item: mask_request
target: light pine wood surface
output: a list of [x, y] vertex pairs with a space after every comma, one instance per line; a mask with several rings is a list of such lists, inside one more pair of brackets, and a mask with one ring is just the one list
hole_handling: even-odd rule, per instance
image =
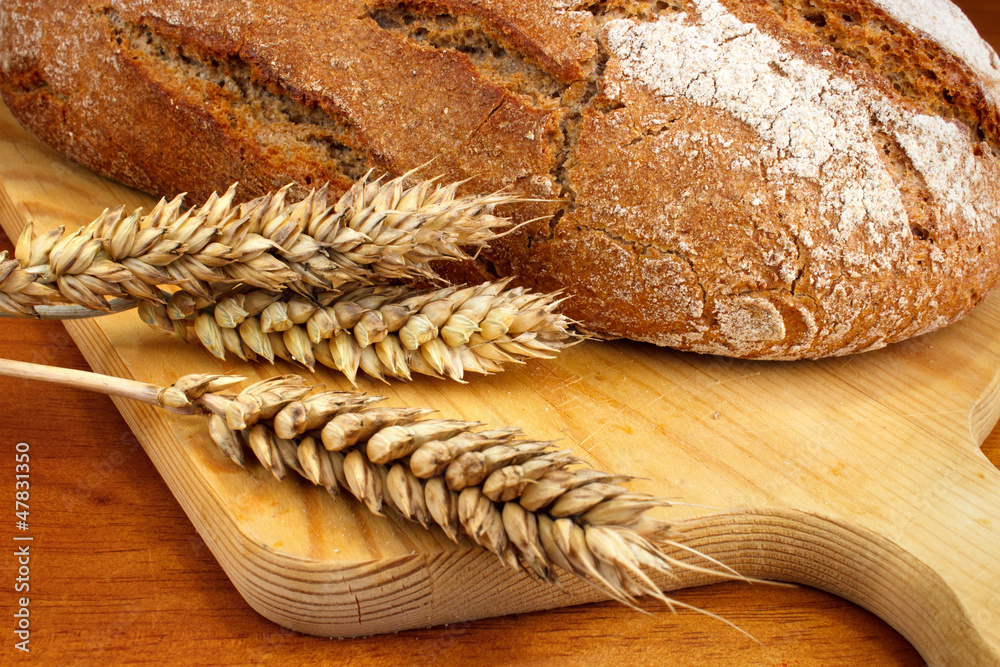
[[[125, 418], [205, 542], [194, 536], [107, 399], [4, 380], [0, 385], [5, 440], [30, 442], [43, 467], [32, 480], [39, 528], [52, 537], [37, 542], [33, 587], [37, 649], [54, 657], [71, 650], [167, 656], [168, 647], [151, 648], [159, 635], [192, 662], [315, 656], [394, 661], [411, 655], [477, 658], [481, 641], [505, 661], [543, 661], [565, 655], [597, 660], [675, 658], [693, 661], [781, 662], [882, 655], [899, 663], [917, 656], [873, 616], [816, 591], [727, 584], [675, 595], [735, 622], [762, 641], [758, 646], [714, 620], [686, 613], [674, 618], [652, 604], [649, 618], [608, 604], [400, 634], [388, 639], [317, 642], [260, 621], [222, 582], [205, 543], [249, 603], [267, 617], [300, 630], [325, 634], [364, 634], [575, 603], [599, 597], [578, 584], [556, 592], [504, 571], [491, 557], [392, 521], [369, 519], [356, 507], [290, 481], [278, 484], [256, 469], [247, 476], [205, 447], [198, 420], [159, 416], [146, 407], [120, 405]], [[991, 664], [1000, 657], [1000, 502], [1000, 476], [977, 448], [997, 420], [1000, 300], [995, 295], [969, 318], [945, 331], [860, 357], [793, 364], [750, 363], [685, 355], [628, 343], [585, 343], [557, 359], [458, 387], [431, 380], [390, 387], [364, 385], [396, 404], [420, 404], [492, 423], [519, 423], [539, 437], [562, 437], [593, 465], [647, 477], [637, 488], [726, 510], [677, 507], [662, 516], [687, 523], [688, 542], [749, 574], [810, 583], [855, 601], [885, 617], [930, 661]], [[9, 235], [29, 216], [44, 226], [85, 223], [110, 202], [149, 206], [147, 198], [94, 177], [40, 147], [5, 116], [0, 126], [0, 177], [4, 186], [0, 217]], [[67, 329], [96, 370], [158, 382], [220, 363], [143, 328], [127, 313], [98, 322], [74, 323]], [[60, 324], [3, 322], [4, 348], [12, 358], [82, 365]], [[993, 3], [960, 3], [981, 26], [998, 26]], [[793, 640], [810, 632], [825, 639], [793, 648]], [[823, 626], [843, 620], [844, 642]], [[220, 367], [245, 374], [248, 368], [235, 362]], [[160, 503], [147, 503], [148, 489], [158, 489]], [[344, 382], [323, 374], [326, 384], [342, 387]], [[191, 554], [177, 548], [180, 534]], [[65, 568], [46, 565], [58, 556]], [[870, 632], [883, 635], [873, 648]]]

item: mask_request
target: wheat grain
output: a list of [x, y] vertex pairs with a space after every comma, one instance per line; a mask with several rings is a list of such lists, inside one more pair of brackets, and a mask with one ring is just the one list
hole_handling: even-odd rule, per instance
[[462, 381], [467, 372], [486, 374], [501, 370], [505, 362], [519, 363], [532, 358], [549, 358], [577, 339], [569, 332], [570, 321], [555, 310], [560, 302], [556, 294], [533, 294], [522, 288], [507, 289], [507, 280], [470, 287], [454, 287], [418, 292], [399, 286], [346, 286], [344, 293], [314, 292], [308, 297], [288, 290], [280, 293], [260, 291], [232, 292], [216, 304], [198, 303], [189, 295], [173, 295], [165, 303], [145, 302], [138, 307], [141, 319], [154, 328], [200, 344], [222, 360], [230, 351], [242, 359], [262, 358], [272, 362], [275, 356], [315, 370], [316, 362], [342, 372], [354, 384], [359, 370], [382, 381], [387, 377], [409, 380], [413, 372]]
[[38, 275], [23, 270], [19, 261], [15, 259], [8, 259], [8, 252], [3, 250], [0, 254], [0, 312], [8, 313], [16, 316], [25, 317], [35, 316], [34, 304], [50, 302], [58, 295], [57, 291], [53, 288], [38, 282]]
[[182, 210], [182, 197], [160, 201], [147, 215], [138, 210], [125, 217], [122, 207], [105, 211], [91, 223], [68, 234], [62, 227], [35, 237], [30, 221], [16, 244], [15, 259], [0, 258], [0, 312], [19, 317], [40, 315], [39, 306], [72, 303], [95, 312], [110, 311], [109, 297], [120, 297], [133, 302], [162, 300], [161, 286], [170, 286], [198, 299], [212, 301], [238, 283], [266, 290], [332, 290], [346, 283], [369, 283], [418, 278], [436, 280], [430, 261], [469, 258], [465, 250], [483, 248], [509, 221], [491, 214], [496, 206], [519, 201], [515, 195], [456, 196], [457, 183], [442, 187], [426, 180], [405, 188], [407, 175], [384, 182], [364, 176], [331, 206], [326, 187], [314, 190], [298, 202], [286, 202], [289, 186], [242, 205], [234, 205], [235, 185], [221, 196], [214, 194], [203, 205]]

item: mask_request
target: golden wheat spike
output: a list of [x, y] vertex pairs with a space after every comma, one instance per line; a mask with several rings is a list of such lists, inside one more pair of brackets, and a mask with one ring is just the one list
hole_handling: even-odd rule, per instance
[[[647, 509], [668, 504], [662, 500], [617, 486], [628, 478], [581, 468], [575, 458], [544, 443], [525, 438], [516, 428], [482, 430], [479, 424], [458, 420], [428, 418], [428, 411], [382, 407], [378, 399], [354, 392], [318, 392], [298, 376], [272, 377], [232, 394], [226, 391], [244, 378], [215, 375], [189, 375], [165, 388], [81, 371], [0, 360], [0, 375], [47, 381], [137, 400], [181, 414], [203, 416], [209, 436], [226, 456], [242, 466], [247, 449], [279, 479], [290, 470], [334, 493], [344, 491], [378, 514], [389, 510], [424, 526], [437, 525], [454, 540], [463, 535], [496, 555], [507, 567], [522, 568], [544, 581], [555, 582], [557, 567], [593, 583], [613, 598], [631, 604], [639, 594], [666, 599], [650, 577], [654, 573], [670, 574], [681, 568], [708, 570], [667, 556], [661, 549], [673, 535], [670, 525], [645, 515]], [[550, 494], [544, 504], [530, 503], [520, 490], [533, 481], [551, 482], [564, 491]], [[435, 449], [439, 466], [433, 470], [422, 467], [424, 449]], [[720, 577], [743, 578], [732, 572], [711, 570]], [[477, 464], [464, 460], [469, 454], [478, 454]], [[493, 478], [502, 478], [507, 483], [490, 485]]]
[[346, 283], [366, 284], [417, 278], [437, 280], [429, 262], [467, 258], [466, 250], [483, 248], [510, 221], [492, 214], [496, 206], [519, 201], [515, 195], [501, 194], [457, 196], [455, 185], [439, 186], [423, 180], [404, 188], [404, 176], [383, 183], [365, 176], [336, 202], [330, 202], [326, 187], [311, 191], [303, 200], [287, 202], [289, 186], [244, 204], [234, 204], [236, 184], [221, 196], [214, 194], [202, 205], [183, 209], [181, 196], [169, 201], [163, 199], [147, 215], [138, 210], [126, 216], [121, 208], [106, 210], [89, 224], [68, 234], [63, 227], [36, 236], [30, 222], [18, 240], [13, 260], [0, 255], [0, 313], [20, 317], [40, 316], [67, 317], [67, 311], [46, 312], [46, 306], [74, 305], [92, 315], [162, 298], [159, 287], [170, 286], [201, 300], [212, 301], [238, 283], [265, 290], [332, 290]]
[[359, 369], [377, 378], [409, 379], [413, 373], [446, 376], [461, 382], [467, 372], [487, 374], [502, 370], [504, 362], [519, 363], [535, 358], [548, 358], [580, 339], [569, 330], [571, 322], [555, 310], [561, 301], [556, 294], [533, 294], [522, 288], [507, 289], [507, 280], [473, 287], [416, 291], [400, 286], [345, 286], [342, 292], [315, 292], [308, 296], [296, 292], [236, 291], [200, 309], [185, 292], [164, 297], [164, 303], [144, 302], [138, 307], [141, 319], [158, 330], [200, 344], [220, 359], [232, 354], [240, 358], [272, 360], [277, 356], [314, 370], [317, 363], [341, 371], [354, 383]]

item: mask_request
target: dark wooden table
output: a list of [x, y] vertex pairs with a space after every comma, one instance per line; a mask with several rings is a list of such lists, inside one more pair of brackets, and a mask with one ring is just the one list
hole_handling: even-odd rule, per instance
[[[613, 602], [362, 639], [330, 640], [294, 634], [258, 616], [236, 592], [107, 397], [33, 383], [0, 378], [0, 498], [14, 508], [14, 451], [20, 441], [30, 445], [30, 530], [16, 531], [14, 515], [0, 523], [0, 610], [0, 664], [22, 659], [49, 664], [149, 663], [154, 664], [452, 664], [751, 664], [784, 665], [837, 664], [921, 664], [921, 658], [901, 636], [872, 614], [837, 597], [809, 588], [790, 589], [727, 583], [675, 592], [676, 599], [726, 618], [759, 639], [759, 645], [712, 618], [688, 611], [673, 615], [651, 603], [645, 616]], [[59, 322], [0, 321], [0, 348], [3, 357], [87, 370], [84, 359]], [[995, 0], [959, 0], [959, 4], [991, 43], [1000, 46], [1000, 4]], [[17, 651], [14, 614], [21, 596], [30, 596], [30, 654]], [[15, 535], [31, 535], [29, 581], [19, 583]], [[1000, 463], [1000, 429], [995, 428], [983, 448], [994, 464]], [[31, 585], [28, 593], [17, 592], [18, 583]], [[0, 231], [0, 249], [11, 247]]]

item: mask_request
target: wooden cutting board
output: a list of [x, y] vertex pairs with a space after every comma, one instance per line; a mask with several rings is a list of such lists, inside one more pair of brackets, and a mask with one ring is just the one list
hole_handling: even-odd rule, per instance
[[[681, 524], [687, 544], [750, 576], [807, 584], [838, 594], [873, 611], [894, 626], [931, 662], [1000, 665], [1000, 475], [978, 448], [1000, 414], [1000, 296], [995, 294], [964, 320], [940, 332], [861, 356], [805, 362], [748, 362], [680, 353], [629, 342], [585, 342], [550, 361], [533, 363], [463, 385], [426, 378], [390, 385], [362, 380], [360, 389], [387, 397], [387, 404], [428, 406], [450, 416], [521, 426], [534, 438], [559, 439], [596, 468], [640, 476], [633, 488], [691, 504], [665, 508], [658, 516]], [[469, 544], [453, 545], [439, 532], [426, 532], [394, 517], [370, 517], [361, 506], [291, 478], [279, 483], [258, 466], [236, 468], [208, 442], [201, 419], [175, 416], [119, 400], [120, 409], [168, 485], [241, 594], [261, 615], [297, 631], [330, 636], [365, 635], [600, 600], [595, 589], [569, 578], [557, 589], [504, 569], [494, 557]], [[151, 198], [95, 176], [40, 145], [0, 107], [0, 223], [13, 239], [29, 218], [41, 229], [86, 224], [108, 205], [152, 206]], [[195, 348], [155, 333], [130, 312], [66, 325], [95, 371], [163, 384], [189, 372], [227, 372], [257, 378], [292, 371], [290, 367], [221, 362]], [[711, 577], [681, 573], [666, 589], [711, 582]], [[314, 379], [330, 388], [348, 388], [343, 377], [320, 371]]]

